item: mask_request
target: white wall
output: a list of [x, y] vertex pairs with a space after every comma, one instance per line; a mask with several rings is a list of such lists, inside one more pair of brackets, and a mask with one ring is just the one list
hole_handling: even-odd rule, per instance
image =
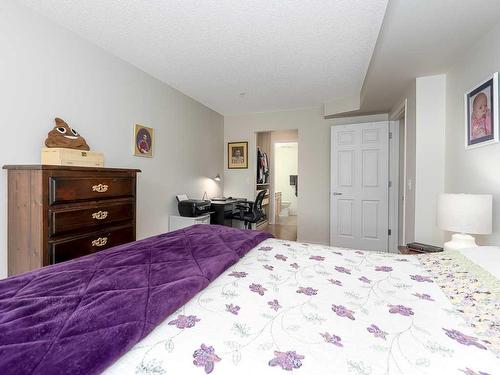
[[406, 100], [406, 116], [405, 120], [406, 142], [406, 181], [405, 212], [405, 239], [406, 243], [415, 241], [442, 246], [443, 240], [443, 232], [436, 227], [436, 210], [437, 196], [444, 191], [445, 139], [446, 111], [446, 75], [435, 75], [433, 76], [419, 77], [412, 81], [401, 100], [394, 108], [390, 116], [393, 119], [402, 102]]
[[[298, 175], [298, 143], [274, 143], [274, 169], [275, 177], [274, 186], [275, 192], [282, 192], [282, 202], [290, 202], [288, 209], [290, 215], [297, 215], [297, 206], [298, 200], [295, 194], [295, 186], [290, 185], [290, 175]], [[300, 183], [300, 176], [299, 178], [299, 185]]]
[[249, 114], [238, 116], [225, 116], [224, 121], [224, 151], [228, 142], [239, 141], [249, 141], [249, 168], [244, 170], [227, 170], [227, 156], [225, 152], [224, 191], [225, 196], [253, 198], [255, 192], [254, 181], [256, 164], [255, 157], [256, 141], [255, 132], [294, 129], [298, 129], [298, 173], [299, 177], [298, 224], [298, 241], [329, 244], [330, 160], [330, 126], [340, 124], [383, 121], [388, 119], [387, 114], [374, 116], [354, 117], [346, 119], [323, 119], [323, 108], [312, 108], [289, 111]]
[[405, 126], [406, 138], [406, 185], [405, 206], [405, 242], [407, 243], [415, 241], [415, 187], [416, 165], [416, 81], [413, 80], [398, 104], [394, 108], [389, 117], [392, 119], [396, 119], [394, 116], [404, 102], [406, 102]]
[[477, 83], [500, 69], [500, 47], [497, 42], [500, 35], [500, 22], [458, 58], [455, 65], [450, 68], [446, 75], [419, 77], [413, 81], [402, 99], [408, 99], [407, 114], [407, 173], [408, 179], [407, 192], [406, 239], [408, 243], [413, 240], [440, 245], [449, 237], [450, 233], [444, 233], [436, 226], [436, 197], [441, 192], [494, 194], [494, 235], [479, 237], [479, 242], [485, 244], [500, 244], [500, 173], [497, 172], [500, 155], [500, 143], [471, 150], [464, 149], [464, 92]]
[[[200, 198], [205, 190], [211, 195], [220, 195], [220, 187], [210, 178], [223, 171], [223, 117], [174, 89], [36, 14], [9, 0], [5, 0], [0, 3], [0, 104], [4, 135], [0, 152], [0, 164], [36, 164], [40, 162], [40, 151], [47, 133], [52, 128], [54, 117], [60, 116], [83, 135], [92, 149], [104, 152], [107, 167], [141, 168], [142, 172], [138, 179], [138, 204], [137, 233], [140, 238], [167, 231], [169, 214], [176, 213], [175, 194], [184, 193]], [[156, 141], [154, 159], [132, 157], [132, 129], [135, 122], [155, 128]], [[0, 216], [0, 278], [6, 274], [6, 171], [1, 175]]]
[[445, 150], [446, 92], [446, 75], [435, 75], [433, 76], [420, 77], [416, 79], [416, 124], [415, 128], [416, 136], [415, 152], [416, 157], [415, 172], [415, 205], [416, 209], [415, 214], [415, 239], [420, 242], [441, 246], [443, 242], [443, 233], [437, 226], [437, 198], [440, 193], [444, 192]]
[[494, 28], [466, 50], [459, 60], [450, 69], [447, 76], [446, 161], [445, 187], [447, 192], [456, 193], [493, 194], [493, 234], [488, 236], [480, 236], [477, 241], [482, 244], [489, 244], [500, 245], [500, 144], [495, 144], [468, 150], [464, 148], [465, 127], [464, 110], [464, 93], [494, 72], [500, 71], [500, 45], [498, 41], [500, 37], [500, 22]]

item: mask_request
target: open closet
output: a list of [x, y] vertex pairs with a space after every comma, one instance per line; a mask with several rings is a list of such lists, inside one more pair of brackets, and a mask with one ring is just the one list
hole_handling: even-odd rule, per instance
[[265, 216], [254, 228], [271, 232], [277, 238], [292, 240], [297, 240], [298, 189], [298, 133], [297, 129], [287, 130], [256, 132], [256, 145], [255, 196], [264, 190], [265, 194], [262, 205]]
[[262, 204], [265, 215], [256, 225], [257, 229], [267, 226], [269, 222], [270, 206], [271, 169], [270, 157], [271, 151], [271, 132], [257, 132], [257, 147], [256, 158], [257, 156], [256, 164], [257, 168], [256, 173], [256, 197], [262, 190], [266, 191], [266, 193]]

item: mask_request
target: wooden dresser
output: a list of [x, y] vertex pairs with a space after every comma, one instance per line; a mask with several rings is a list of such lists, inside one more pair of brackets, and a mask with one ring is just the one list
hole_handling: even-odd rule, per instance
[[40, 165], [5, 165], [8, 175], [8, 272], [9, 276], [29, 271], [44, 266], [72, 259], [135, 240], [136, 234], [136, 175], [141, 170], [131, 169], [98, 168]]

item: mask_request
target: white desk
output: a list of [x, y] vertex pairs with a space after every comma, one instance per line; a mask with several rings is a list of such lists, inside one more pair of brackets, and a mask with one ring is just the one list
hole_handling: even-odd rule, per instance
[[210, 214], [194, 217], [187, 217], [172, 215], [169, 218], [169, 231], [172, 231], [188, 227], [192, 225], [199, 224], [210, 224]]

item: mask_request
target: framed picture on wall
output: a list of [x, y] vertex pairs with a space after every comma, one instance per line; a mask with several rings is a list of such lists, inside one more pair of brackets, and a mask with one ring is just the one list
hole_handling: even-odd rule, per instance
[[134, 129], [134, 155], [144, 157], [153, 157], [154, 137], [154, 129], [137, 124], [135, 124]]
[[465, 93], [465, 118], [466, 122], [465, 147], [468, 149], [495, 143], [499, 141], [499, 136], [498, 132], [499, 128], [498, 117], [498, 73], [494, 73], [491, 77], [477, 85], [469, 91]]
[[228, 142], [228, 153], [227, 157], [228, 163], [228, 169], [248, 169], [248, 142]]

